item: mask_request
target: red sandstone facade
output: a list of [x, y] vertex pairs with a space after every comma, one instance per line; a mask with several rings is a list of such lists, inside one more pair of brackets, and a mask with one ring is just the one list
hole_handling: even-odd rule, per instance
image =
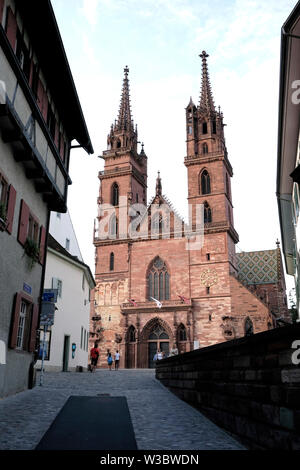
[[[187, 169], [188, 181], [188, 203], [193, 206], [192, 223], [188, 230], [163, 194], [160, 174], [157, 179], [155, 198], [151, 201], [145, 214], [141, 214], [137, 228], [138, 237], [129, 236], [125, 222], [133, 222], [137, 213], [129, 214], [129, 208], [136, 203], [147, 204], [147, 157], [142, 146], [141, 153], [137, 151], [138, 136], [131, 117], [129, 94], [128, 68], [126, 66], [119, 116], [108, 137], [108, 150], [103, 153], [105, 168], [99, 175], [100, 185], [98, 222], [100, 227], [116, 237], [104, 239], [100, 228], [95, 230], [94, 243], [96, 250], [96, 287], [92, 304], [90, 346], [98, 340], [101, 352], [100, 366], [106, 366], [106, 350], [121, 352], [120, 367], [141, 368], [153, 367], [153, 356], [158, 348], [168, 353], [174, 344], [183, 352], [243, 336], [252, 329], [254, 333], [273, 327], [273, 320], [267, 304], [238, 281], [235, 253], [235, 245], [238, 241], [238, 235], [234, 228], [232, 199], [230, 181], [233, 174], [226, 150], [222, 111], [215, 109], [211, 91], [207, 67], [207, 55], [204, 51], [201, 55], [202, 61], [202, 86], [200, 103], [198, 107], [190, 100], [186, 110], [187, 154], [184, 162]], [[194, 239], [189, 236], [189, 229], [200, 235], [201, 231], [196, 224], [196, 204], [204, 204], [204, 230], [203, 245], [196, 249], [190, 249]], [[151, 234], [151, 228], [156, 233], [155, 240]], [[160, 309], [153, 298], [161, 302]]]

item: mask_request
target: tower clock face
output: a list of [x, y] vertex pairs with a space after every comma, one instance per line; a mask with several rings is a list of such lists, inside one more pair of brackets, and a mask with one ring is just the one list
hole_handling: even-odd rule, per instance
[[208, 270], [203, 271], [200, 277], [200, 281], [202, 285], [206, 287], [210, 287], [218, 283], [218, 276], [216, 270], [210, 269], [206, 269]]

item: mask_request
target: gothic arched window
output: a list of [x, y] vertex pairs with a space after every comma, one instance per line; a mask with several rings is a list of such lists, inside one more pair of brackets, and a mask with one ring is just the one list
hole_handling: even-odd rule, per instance
[[202, 127], [202, 132], [203, 134], [207, 134], [208, 131], [207, 122], [203, 122]]
[[207, 170], [204, 170], [201, 175], [201, 180], [200, 184], [201, 188], [201, 194], [204, 195], [209, 194], [211, 193], [211, 189], [210, 176]]
[[216, 134], [216, 123], [215, 119], [212, 123], [212, 133], [215, 134]]
[[110, 219], [109, 226], [109, 234], [110, 238], [116, 238], [118, 234], [118, 220], [115, 214], [113, 214]]
[[169, 300], [170, 296], [170, 277], [165, 262], [158, 257], [152, 262], [148, 270], [147, 281], [147, 296], [149, 300], [152, 300], [151, 297], [160, 300]]
[[204, 223], [211, 223], [212, 221], [212, 214], [211, 209], [208, 203], [206, 201], [204, 204]]
[[245, 336], [252, 336], [254, 333], [253, 323], [251, 319], [248, 316], [246, 319], [244, 328], [245, 332]]
[[202, 146], [202, 152], [203, 154], [207, 154], [208, 152], [208, 147], [207, 143], [204, 143]]
[[110, 256], [110, 271], [114, 271], [114, 253], [111, 253]]
[[112, 205], [114, 206], [118, 206], [119, 204], [119, 187], [117, 183], [114, 183], [112, 187]]
[[153, 327], [149, 335], [149, 340], [158, 340], [169, 339], [169, 336], [165, 330], [162, 326], [158, 324]]

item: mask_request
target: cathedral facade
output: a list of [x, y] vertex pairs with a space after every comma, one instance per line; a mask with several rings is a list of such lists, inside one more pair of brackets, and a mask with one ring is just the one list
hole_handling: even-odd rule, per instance
[[119, 115], [108, 135], [108, 149], [103, 152], [104, 170], [99, 173], [100, 189], [98, 201], [99, 211], [95, 228], [94, 242], [96, 252], [95, 287], [91, 311], [90, 334], [90, 347], [97, 341], [101, 351], [99, 367], [105, 366], [107, 349], [113, 353], [117, 350], [121, 353], [120, 366], [128, 368], [143, 368], [154, 367], [153, 357], [158, 349], [167, 355], [175, 344], [180, 353], [273, 328], [274, 320], [267, 301], [259, 296], [239, 280], [235, 247], [239, 239], [234, 226], [231, 181], [233, 174], [226, 147], [224, 134], [223, 113], [214, 104], [207, 65], [207, 55], [204, 51], [200, 56], [202, 60], [202, 85], [200, 102], [197, 107], [191, 98], [186, 110], [187, 155], [183, 161], [187, 169], [190, 220], [188, 225], [179, 217], [162, 190], [162, 179], [158, 173], [155, 195], [147, 205], [147, 158], [143, 146], [138, 153], [138, 135], [131, 116], [128, 69], [124, 69], [124, 78]]

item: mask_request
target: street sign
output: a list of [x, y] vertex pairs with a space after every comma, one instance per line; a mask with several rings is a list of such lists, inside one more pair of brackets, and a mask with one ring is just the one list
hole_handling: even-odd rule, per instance
[[42, 301], [47, 302], [51, 302], [55, 303], [57, 302], [58, 290], [59, 289], [44, 289], [42, 299]]
[[40, 326], [53, 325], [54, 323], [54, 318], [55, 310], [56, 308], [54, 303], [52, 302], [48, 302], [44, 301], [42, 302], [41, 311], [40, 322]]

